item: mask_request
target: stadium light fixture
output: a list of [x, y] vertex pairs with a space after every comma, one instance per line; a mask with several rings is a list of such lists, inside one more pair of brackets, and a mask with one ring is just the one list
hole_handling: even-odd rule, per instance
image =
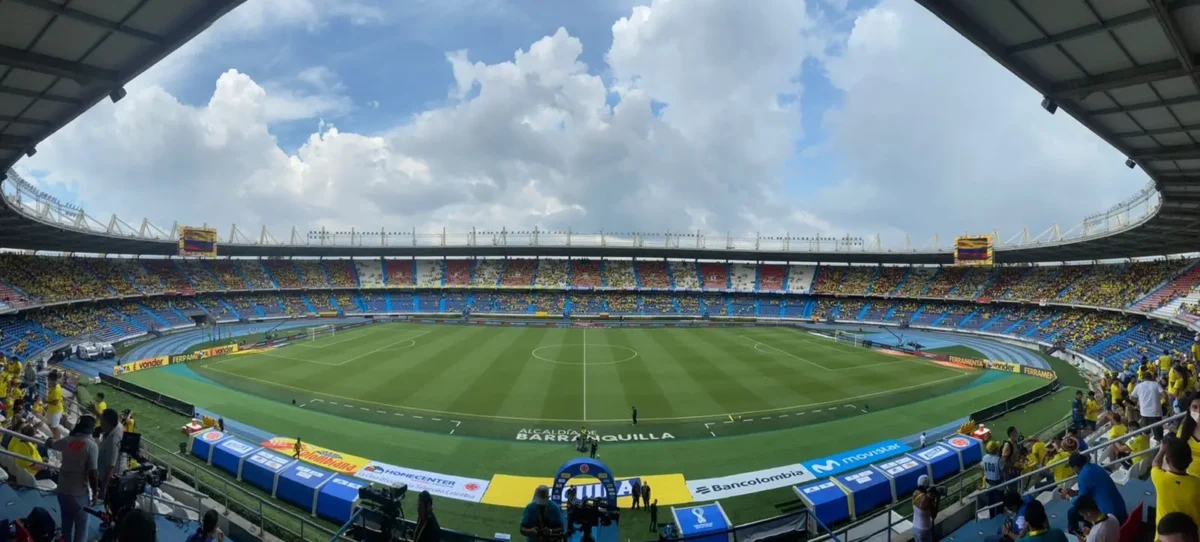
[[127, 93], [123, 87], [118, 87], [112, 91], [109, 96], [110, 100], [114, 103], [118, 102], [125, 97]]
[[1041, 107], [1051, 114], [1055, 114], [1058, 108], [1057, 102], [1053, 98], [1045, 95], [1041, 103]]
[[1130, 169], [1134, 169], [1137, 165], [1135, 161], [1131, 158], [1127, 158], [1125, 162], [1126, 167]]
[[37, 152], [35, 147], [28, 147], [25, 152], [26, 157], [32, 158], [32, 157], [36, 155]]

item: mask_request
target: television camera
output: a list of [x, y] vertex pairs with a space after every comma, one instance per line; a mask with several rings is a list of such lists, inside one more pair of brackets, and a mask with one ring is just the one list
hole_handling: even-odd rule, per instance
[[609, 507], [606, 503], [593, 499], [586, 499], [568, 507], [567, 521], [568, 525], [567, 538], [576, 532], [582, 532], [581, 542], [595, 542], [594, 529], [598, 526], [607, 527], [619, 522], [619, 509]]
[[[406, 484], [399, 483], [387, 487], [365, 486], [359, 489], [360, 504], [364, 512], [361, 522], [351, 527], [350, 534], [355, 540], [378, 542], [388, 542], [408, 539], [408, 525], [404, 517], [402, 502], [408, 489]], [[369, 518], [374, 526], [367, 524]]]
[[127, 470], [112, 478], [104, 492], [105, 498], [103, 511], [87, 511], [101, 519], [103, 533], [99, 542], [110, 542], [118, 540], [122, 523], [126, 516], [137, 508], [139, 496], [145, 493], [149, 489], [160, 487], [170, 476], [169, 467], [151, 462], [141, 454], [141, 435], [137, 433], [124, 433], [119, 446], [120, 456], [130, 458], [137, 463], [137, 467]]

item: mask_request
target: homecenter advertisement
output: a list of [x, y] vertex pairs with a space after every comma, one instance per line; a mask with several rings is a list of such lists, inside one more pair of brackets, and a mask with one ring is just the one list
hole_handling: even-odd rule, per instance
[[714, 500], [760, 492], [789, 486], [814, 480], [818, 478], [834, 475], [878, 461], [897, 456], [910, 450], [910, 446], [895, 440], [887, 440], [878, 443], [819, 459], [807, 461], [797, 464], [709, 479], [687, 480], [687, 486], [696, 501]]

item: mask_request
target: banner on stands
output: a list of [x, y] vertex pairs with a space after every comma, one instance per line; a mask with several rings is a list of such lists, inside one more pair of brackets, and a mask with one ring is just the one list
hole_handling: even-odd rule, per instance
[[802, 465], [818, 477], [831, 476], [881, 460], [888, 459], [909, 451], [911, 447], [902, 442], [894, 440], [886, 440], [881, 442], [827, 457], [822, 459], [803, 462]]
[[489, 486], [489, 481], [461, 477], [401, 467], [375, 461], [370, 461], [353, 475], [363, 480], [389, 486], [399, 483], [407, 484], [409, 490], [417, 492], [428, 491], [432, 495], [477, 503], [481, 501]]
[[[339, 452], [318, 446], [302, 442], [300, 457], [302, 461], [320, 466], [338, 473], [354, 475], [370, 464], [371, 460]], [[295, 439], [284, 437], [276, 437], [260, 444], [266, 448], [284, 454], [290, 457], [294, 454]]]
[[765, 491], [811, 481], [816, 478], [803, 464], [797, 464], [708, 479], [688, 480], [687, 486], [695, 501], [715, 500]]
[[[481, 503], [517, 508], [522, 508], [531, 502], [534, 492], [540, 485], [553, 486], [555, 480], [550, 478], [519, 476], [499, 474], [493, 476]], [[632, 501], [629, 495], [633, 480], [638, 479], [643, 483], [651, 485], [653, 498], [658, 500], [660, 506], [691, 503], [693, 499], [682, 474], [666, 474], [621, 478], [617, 480], [618, 503], [621, 508], [629, 508]], [[598, 479], [586, 478], [573, 478], [567, 482], [567, 487], [580, 487], [575, 491], [596, 495], [603, 494]]]

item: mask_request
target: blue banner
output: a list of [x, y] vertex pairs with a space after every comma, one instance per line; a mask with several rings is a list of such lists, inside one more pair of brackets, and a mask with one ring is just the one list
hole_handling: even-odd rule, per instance
[[672, 508], [672, 513], [679, 530], [680, 537], [693, 541], [719, 542], [728, 540], [727, 530], [732, 527], [719, 502], [704, 505], [682, 508]]
[[819, 459], [800, 463], [816, 477], [831, 476], [850, 470], [868, 465], [875, 462], [897, 456], [912, 449], [908, 445], [896, 440], [886, 440], [878, 443]]

